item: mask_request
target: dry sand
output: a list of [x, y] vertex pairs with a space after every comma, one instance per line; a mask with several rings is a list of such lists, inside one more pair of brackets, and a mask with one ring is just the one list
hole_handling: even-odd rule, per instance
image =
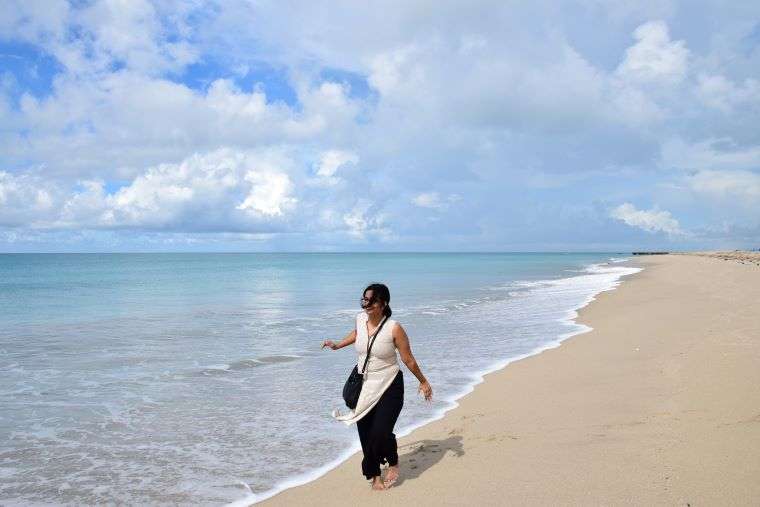
[[692, 255], [710, 257], [720, 259], [726, 261], [733, 261], [745, 264], [755, 264], [760, 266], [760, 251], [745, 251], [736, 250], [732, 251], [697, 252], [691, 252], [687, 254], [677, 254], [680, 255]]
[[387, 492], [373, 492], [362, 477], [359, 454], [314, 482], [283, 492], [264, 503], [284, 505], [631, 505], [760, 505], [760, 267], [703, 256], [668, 255], [637, 258], [633, 263], [646, 269], [626, 279], [618, 289], [603, 293], [581, 311], [578, 320], [595, 329], [565, 341], [560, 347], [523, 360], [491, 374], [442, 419], [416, 430], [398, 443], [403, 480]]

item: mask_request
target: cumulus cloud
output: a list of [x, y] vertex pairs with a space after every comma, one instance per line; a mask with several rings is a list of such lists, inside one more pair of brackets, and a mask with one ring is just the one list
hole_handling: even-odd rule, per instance
[[172, 27], [165, 26], [152, 4], [146, 0], [131, 0], [127, 2], [116, 0], [102, 0], [91, 4], [77, 13], [73, 23], [83, 30], [93, 35], [91, 39], [84, 39], [86, 50], [99, 61], [104, 62], [119, 61], [128, 68], [147, 74], [154, 74], [167, 70], [177, 70], [195, 61], [198, 55], [185, 40], [173, 41], [168, 37]]
[[633, 205], [629, 203], [624, 203], [611, 210], [610, 215], [613, 218], [622, 221], [628, 225], [634, 227], [650, 232], [664, 232], [671, 236], [682, 235], [686, 233], [680, 229], [679, 223], [668, 211], [660, 210], [655, 208], [650, 210], [639, 210]]
[[58, 197], [59, 192], [56, 186], [39, 177], [31, 175], [16, 175], [0, 170], [0, 226], [7, 226], [14, 227], [24, 225], [32, 226], [38, 222], [52, 215], [55, 210], [55, 202]]
[[231, 146], [247, 149], [317, 140], [325, 133], [328, 125], [341, 129], [357, 114], [352, 100], [346, 96], [344, 87], [329, 82], [302, 89], [303, 110], [299, 111], [278, 102], [270, 102], [263, 91], [244, 92], [228, 79], [214, 80], [205, 91], [191, 89], [185, 85], [164, 79], [156, 79], [128, 72], [116, 72], [96, 81], [83, 81], [73, 77], [61, 78], [52, 97], [40, 99], [27, 95], [22, 98], [19, 110], [2, 121], [13, 133], [0, 139], [0, 145], [7, 163], [15, 165], [28, 160], [31, 153], [36, 159], [48, 161], [48, 172], [57, 176], [74, 175], [78, 177], [123, 178], [133, 176], [146, 167], [164, 162], [181, 160], [194, 151], [210, 151], [220, 146]]
[[90, 78], [107, 71], [115, 65], [150, 75], [156, 75], [168, 71], [176, 72], [197, 60], [198, 53], [187, 39], [188, 33], [186, 21], [197, 9], [191, 4], [171, 2], [171, 16], [161, 15], [161, 4], [156, 5], [148, 0], [100, 0], [84, 3], [73, 3], [62, 0], [36, 1], [11, 0], [10, 4], [0, 12], [0, 36], [21, 40], [44, 47], [70, 73]]
[[106, 193], [103, 181], [83, 180], [74, 191], [58, 187], [47, 189], [39, 186], [36, 178], [0, 173], [0, 218], [5, 225], [17, 225], [22, 216], [33, 216], [36, 228], [153, 229], [157, 230], [220, 231], [267, 231], [296, 207], [298, 201], [292, 194], [293, 186], [287, 171], [293, 168], [293, 161], [285, 155], [272, 151], [246, 152], [223, 149], [205, 154], [196, 154], [177, 164], [162, 164], [148, 169], [128, 184], [110, 194]]
[[329, 150], [321, 153], [316, 175], [328, 178], [334, 176], [337, 170], [341, 167], [347, 164], [357, 164], [359, 160], [358, 156], [353, 152], [341, 150]]
[[273, 172], [263, 173], [249, 170], [245, 175], [244, 179], [251, 183], [251, 188], [244, 202], [238, 205], [236, 209], [249, 211], [271, 217], [283, 215], [283, 210], [295, 205], [298, 200], [289, 196], [292, 184], [287, 174]]
[[627, 49], [625, 58], [616, 71], [623, 78], [646, 83], [657, 82], [675, 83], [683, 79], [686, 74], [689, 52], [686, 48], [684, 41], [671, 41], [667, 24], [663, 21], [651, 21], [639, 26], [634, 32], [636, 44]]
[[[389, 241], [394, 237], [388, 224], [389, 216], [385, 208], [390, 198], [386, 195], [376, 201], [360, 194], [342, 195], [338, 189], [295, 185], [297, 181], [303, 181], [315, 162], [297, 151], [271, 148], [252, 150], [224, 148], [210, 152], [194, 154], [179, 162], [153, 165], [118, 188], [109, 191], [105, 181], [97, 179], [80, 180], [70, 187], [63, 182], [55, 182], [38, 176], [0, 171], [0, 227], [38, 231], [30, 236], [18, 231], [5, 236], [7, 241], [34, 237], [46, 231], [53, 235], [58, 231], [127, 231], [165, 233], [175, 245], [180, 239], [170, 235], [180, 233], [195, 235], [213, 233], [215, 238], [243, 240], [249, 237], [258, 240], [270, 240], [283, 232], [326, 234], [356, 242]], [[371, 190], [374, 184], [366, 181], [362, 184]]]

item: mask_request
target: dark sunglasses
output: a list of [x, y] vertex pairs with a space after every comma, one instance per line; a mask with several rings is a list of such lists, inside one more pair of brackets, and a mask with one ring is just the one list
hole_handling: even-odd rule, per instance
[[377, 302], [377, 298], [375, 297], [370, 298], [362, 297], [360, 300], [360, 304], [362, 308], [365, 308], [371, 306], [376, 302]]

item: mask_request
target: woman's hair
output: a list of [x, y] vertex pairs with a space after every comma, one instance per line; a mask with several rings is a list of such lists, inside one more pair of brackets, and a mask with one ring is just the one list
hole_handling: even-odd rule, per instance
[[390, 293], [388, 288], [386, 285], [379, 283], [373, 283], [368, 286], [364, 289], [363, 296], [368, 291], [372, 290], [374, 299], [378, 299], [386, 303], [383, 314], [388, 318], [391, 318], [392, 312], [390, 305]]

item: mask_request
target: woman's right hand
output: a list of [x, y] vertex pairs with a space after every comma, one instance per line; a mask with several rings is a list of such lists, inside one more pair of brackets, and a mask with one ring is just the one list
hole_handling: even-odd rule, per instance
[[322, 344], [321, 348], [329, 347], [329, 348], [333, 350], [337, 350], [338, 348], [336, 344], [331, 340], [325, 340]]

